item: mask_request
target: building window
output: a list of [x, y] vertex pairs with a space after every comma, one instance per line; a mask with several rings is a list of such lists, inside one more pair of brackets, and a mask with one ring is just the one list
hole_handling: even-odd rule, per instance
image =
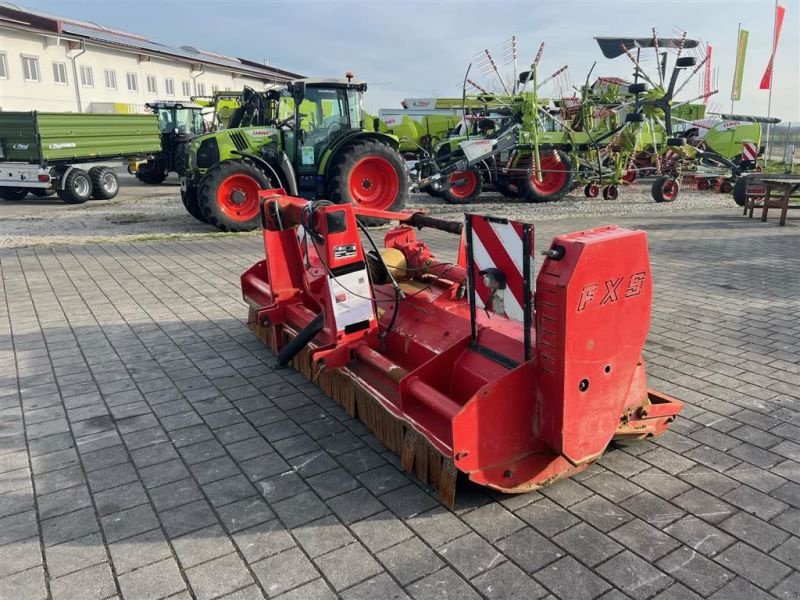
[[138, 86], [137, 75], [134, 73], [127, 73], [127, 87], [130, 92], [138, 92]]
[[67, 76], [66, 63], [60, 62], [52, 62], [53, 71], [53, 75], [55, 83], [62, 84], [68, 84]]
[[206, 92], [205, 84], [203, 83], [197, 83], [197, 95], [200, 96], [205, 96]]
[[33, 81], [37, 82], [40, 81], [40, 77], [39, 62], [37, 57], [27, 56], [21, 56], [22, 60], [24, 77], [25, 81]]
[[104, 71], [105, 79], [105, 85], [107, 89], [117, 90], [116, 72], [112, 69], [107, 69]]
[[7, 79], [8, 77], [7, 59], [5, 53], [0, 53], [0, 79]]
[[156, 77], [152, 75], [148, 75], [146, 79], [147, 88], [147, 92], [153, 94], [157, 93], [157, 82]]
[[182, 92], [184, 97], [188, 98], [192, 95], [191, 88], [191, 83], [188, 81], [182, 81]]
[[175, 94], [174, 80], [170, 78], [166, 78], [168, 79], [165, 79], [165, 91], [168, 96], [174, 96]]
[[80, 77], [81, 85], [85, 87], [92, 87], [94, 86], [92, 66], [82, 65], [80, 67]]

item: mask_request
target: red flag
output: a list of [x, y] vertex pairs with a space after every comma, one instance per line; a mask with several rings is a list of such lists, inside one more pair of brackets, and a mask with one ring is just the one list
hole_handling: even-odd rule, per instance
[[776, 4], [775, 20], [773, 46], [768, 65], [762, 78], [760, 84], [759, 89], [770, 89], [772, 84], [773, 65], [785, 13], [785, 7]]

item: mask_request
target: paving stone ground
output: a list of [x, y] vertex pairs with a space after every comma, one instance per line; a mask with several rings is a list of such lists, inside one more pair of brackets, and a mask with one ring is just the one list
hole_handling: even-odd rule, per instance
[[[502, 497], [477, 488], [462, 489], [455, 512], [442, 509], [432, 491], [401, 471], [398, 460], [316, 388], [291, 371], [273, 371], [271, 354], [247, 331], [238, 275], [262, 254], [258, 237], [63, 246], [0, 251], [0, 600], [140, 598], [422, 599], [736, 599], [800, 598], [800, 236], [797, 221], [783, 228], [742, 218], [733, 207], [696, 212], [564, 219], [537, 223], [537, 245], [544, 248], [553, 234], [613, 221], [648, 231], [655, 284], [653, 323], [646, 349], [650, 385], [687, 401], [683, 414], [662, 438], [612, 450], [586, 472], [536, 493]], [[434, 235], [435, 245], [452, 254], [455, 242]]]

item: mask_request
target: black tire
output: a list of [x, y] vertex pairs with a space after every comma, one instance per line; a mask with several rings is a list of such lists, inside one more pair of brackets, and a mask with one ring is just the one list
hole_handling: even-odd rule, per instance
[[179, 176], [183, 176], [188, 169], [189, 161], [189, 152], [191, 141], [181, 143], [175, 148], [174, 157], [174, 170]]
[[204, 223], [208, 223], [199, 206], [198, 199], [197, 188], [191, 185], [188, 185], [185, 191], [181, 190], [181, 197], [183, 205], [189, 214], [196, 219]]
[[732, 192], [734, 201], [739, 207], [744, 207], [746, 203], [746, 198], [747, 178], [741, 177], [734, 183]]
[[28, 194], [29, 189], [23, 188], [0, 187], [0, 198], [7, 201], [20, 201], [24, 199]]
[[119, 191], [119, 182], [114, 170], [108, 167], [97, 166], [91, 168], [88, 172], [92, 182], [92, 197], [101, 200], [109, 200], [115, 198]]
[[164, 169], [161, 169], [156, 165], [149, 162], [141, 167], [136, 171], [135, 177], [141, 182], [150, 185], [157, 185], [162, 183], [166, 179], [168, 174]]
[[686, 145], [686, 139], [679, 137], [672, 137], [667, 139], [667, 146], [674, 147], [681, 147]]
[[679, 183], [674, 178], [667, 176], [659, 176], [654, 182], [651, 191], [652, 196], [656, 202], [672, 202], [677, 198], [679, 191]]
[[[453, 173], [448, 178], [446, 186], [442, 191], [441, 196], [448, 204], [465, 204], [474, 203], [482, 193], [483, 189], [483, 179], [481, 170], [473, 168], [466, 171]], [[455, 187], [451, 183], [458, 183]]]
[[695, 57], [691, 56], [684, 56], [686, 57], [681, 57], [676, 60], [675, 66], [678, 68], [692, 67], [696, 65], [697, 61]]
[[641, 123], [645, 121], [645, 115], [642, 113], [633, 112], [635, 113], [627, 113], [625, 117], [625, 123]]
[[89, 200], [92, 194], [92, 182], [88, 172], [76, 168], [69, 171], [63, 181], [63, 189], [58, 189], [57, 194], [62, 201], [69, 204], [81, 204]]
[[[328, 197], [332, 202], [339, 204], [350, 203], [388, 211], [398, 211], [403, 209], [407, 200], [409, 183], [405, 164], [399, 153], [389, 145], [370, 140], [363, 140], [347, 146], [338, 151], [329, 170], [327, 183]], [[354, 197], [353, 192], [359, 184], [354, 179], [364, 177], [360, 185], [359, 192], [369, 193], [371, 180], [367, 175], [367, 171], [360, 171], [364, 166], [363, 161], [371, 158], [378, 159], [375, 164], [376, 170], [383, 178], [379, 185], [389, 186], [387, 192], [395, 190], [392, 197], [370, 199]], [[384, 220], [371, 218], [359, 217], [360, 221], [365, 225], [371, 226], [383, 224]]]
[[54, 196], [57, 190], [51, 189], [34, 188], [29, 190], [34, 196], [42, 198]]
[[[560, 200], [569, 193], [573, 186], [574, 174], [571, 161], [568, 155], [560, 150], [547, 150], [542, 152], [540, 160], [543, 174], [543, 182], [535, 182], [532, 166], [529, 170], [529, 176], [519, 179], [518, 184], [523, 195], [527, 201], [535, 203], [556, 201]], [[545, 180], [549, 181], [553, 177], [551, 185], [542, 185]]]
[[429, 184], [419, 187], [419, 193], [425, 193], [432, 197], [437, 198], [441, 198], [441, 192], [433, 187], [432, 185]]
[[633, 94], [641, 93], [646, 92], [648, 88], [647, 84], [643, 83], [637, 83], [628, 85], [628, 93]]
[[521, 197], [521, 193], [519, 188], [516, 183], [508, 182], [503, 183], [498, 183], [496, 186], [497, 191], [507, 198], [517, 199]]
[[249, 161], [225, 160], [210, 167], [197, 188], [197, 204], [203, 220], [222, 231], [231, 232], [249, 231], [259, 227], [259, 217], [260, 203], [257, 195], [258, 189], [268, 189], [272, 186], [267, 175]]

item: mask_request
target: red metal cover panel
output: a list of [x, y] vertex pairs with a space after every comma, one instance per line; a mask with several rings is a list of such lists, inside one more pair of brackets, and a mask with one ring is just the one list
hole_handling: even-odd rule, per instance
[[552, 244], [565, 248], [561, 260], [546, 259], [537, 280], [536, 305], [539, 386], [537, 397], [539, 434], [550, 447], [574, 464], [586, 462], [602, 453], [614, 432], [625, 407], [641, 402], [639, 390], [644, 391], [640, 354], [649, 328], [652, 285], [645, 233], [610, 226], [557, 237]]

